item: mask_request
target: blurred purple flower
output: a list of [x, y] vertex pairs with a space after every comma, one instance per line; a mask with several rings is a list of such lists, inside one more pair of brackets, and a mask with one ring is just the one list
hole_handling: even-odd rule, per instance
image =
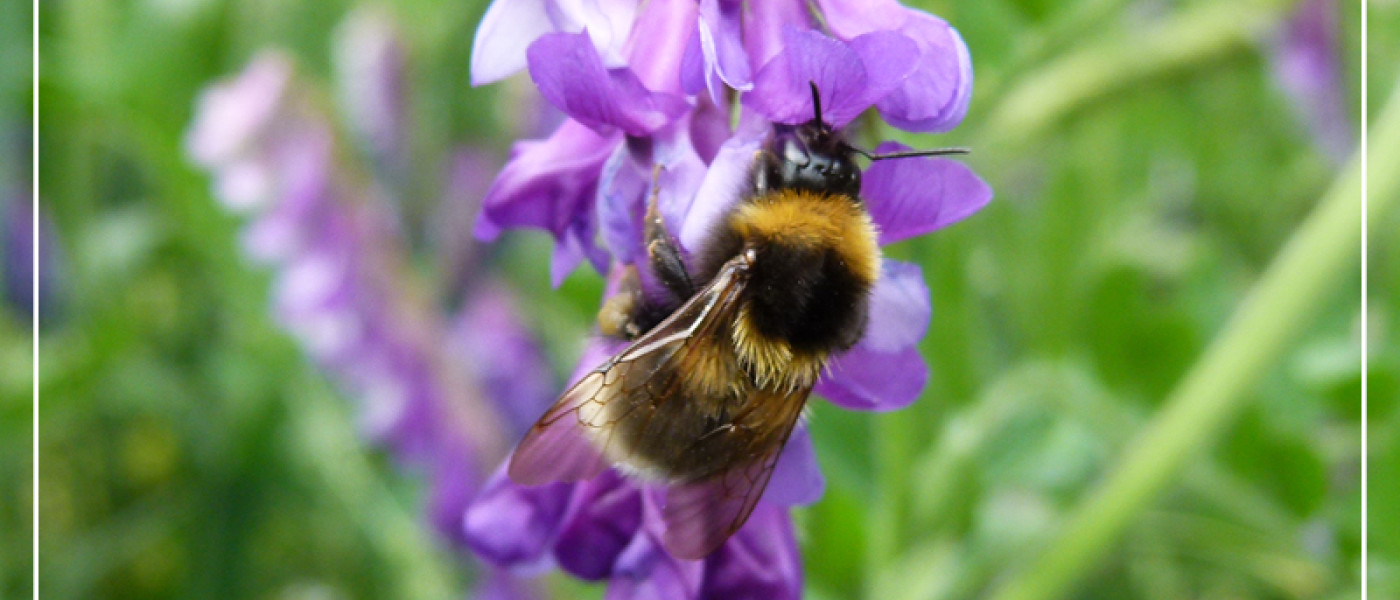
[[[660, 0], [643, 3], [617, 1], [590, 13], [569, 2], [494, 2], [477, 34], [472, 81], [491, 82], [527, 66], [543, 96], [570, 118], [548, 139], [520, 142], [486, 199], [477, 233], [492, 239], [505, 228], [525, 227], [549, 230], [555, 238], [554, 284], [585, 257], [615, 282], [620, 265], [634, 264], [648, 277], [642, 256], [641, 221], [653, 166], [661, 166], [658, 207], [685, 250], [695, 252], [713, 223], [738, 201], [756, 151], [776, 123], [801, 123], [813, 118], [810, 82], [817, 82], [826, 120], [839, 128], [873, 107], [893, 125], [915, 131], [947, 131], [965, 115], [973, 77], [968, 52], [957, 32], [937, 17], [884, 0], [871, 4], [832, 0], [816, 3], [831, 36], [817, 30], [806, 1]], [[746, 525], [713, 554], [698, 562], [673, 559], [662, 547], [661, 490], [639, 485], [611, 470], [587, 483], [516, 486], [499, 469], [467, 512], [464, 525], [468, 543], [488, 561], [528, 572], [556, 565], [585, 580], [609, 579], [609, 597], [668, 598], [731, 597], [739, 589], [758, 597], [798, 597], [801, 589], [800, 563], [786, 506], [813, 502], [825, 488], [805, 424], [800, 424], [782, 455], [766, 493]], [[867, 333], [853, 349], [835, 358], [815, 391], [846, 408], [889, 411], [912, 403], [927, 382], [928, 370], [916, 347], [930, 320], [928, 293], [918, 266], [886, 259], [876, 288]], [[974, 213], [990, 200], [991, 191], [971, 170], [954, 160], [923, 158], [876, 163], [865, 172], [862, 195], [887, 244], [942, 228]], [[620, 348], [596, 341], [583, 353], [577, 378]], [[727, 88], [745, 92], [738, 127], [730, 129]], [[582, 24], [608, 22], [605, 36]]]
[[405, 51], [391, 18], [378, 8], [359, 8], [340, 25], [334, 55], [339, 91], [338, 98], [343, 109], [346, 124], [375, 166], [386, 171], [393, 178], [403, 177], [401, 170], [407, 166]]
[[[438, 231], [450, 278], [446, 289], [457, 309], [451, 317], [415, 292], [420, 285], [408, 279], [405, 247], [391, 207], [393, 167], [408, 145], [403, 114], [402, 51], [390, 22], [380, 14], [360, 12], [343, 27], [340, 77], [351, 130], [368, 149], [369, 177], [340, 163], [334, 131], [295, 76], [290, 62], [279, 54], [265, 52], [242, 73], [203, 92], [185, 142], [190, 156], [213, 176], [215, 194], [226, 207], [251, 217], [241, 239], [248, 255], [275, 268], [272, 312], [341, 389], [359, 402], [358, 419], [366, 436], [392, 450], [396, 458], [428, 474], [427, 519], [450, 543], [464, 547], [469, 541], [462, 523], [490, 465], [495, 465], [558, 390], [552, 372], [537, 344], [514, 310], [515, 298], [484, 274], [479, 248], [456, 237], [456, 231]], [[442, 210], [444, 227], [466, 229], [458, 213], [479, 208], [487, 172], [497, 161], [468, 149], [453, 157]], [[488, 568], [478, 594], [493, 598], [533, 597], [536, 592], [513, 573]], [[683, 101], [674, 96], [667, 112], [684, 111]], [[491, 220], [483, 214], [477, 230], [491, 230]]]
[[48, 218], [41, 212], [38, 221], [38, 239], [34, 234], [34, 205], [28, 191], [12, 194], [5, 203], [3, 227], [0, 231], [0, 249], [3, 253], [3, 296], [6, 304], [26, 320], [34, 316], [34, 276], [35, 252], [38, 252], [38, 308], [41, 328], [54, 323], [62, 309], [61, 286], [62, 276], [62, 263], [55, 237], [55, 230]]
[[33, 226], [33, 204], [29, 196], [16, 194], [5, 202], [3, 227], [0, 231], [0, 245], [4, 253], [3, 291], [6, 304], [25, 318], [32, 318], [35, 308], [33, 300], [35, 240]]
[[458, 305], [464, 295], [468, 294], [485, 271], [482, 267], [489, 252], [489, 246], [478, 240], [474, 232], [476, 223], [481, 216], [483, 194], [500, 168], [501, 161], [496, 155], [474, 148], [464, 148], [451, 155], [447, 169], [447, 180], [442, 200], [433, 220], [435, 224], [431, 232], [440, 260], [440, 271], [446, 279], [444, 287], [450, 305]]
[[[446, 319], [425, 299], [412, 294], [413, 283], [405, 281], [404, 250], [377, 186], [352, 185], [346, 169], [336, 162], [332, 129], [297, 85], [288, 60], [276, 54], [262, 54], [240, 75], [203, 93], [186, 140], [191, 157], [214, 176], [216, 196], [231, 208], [249, 214], [252, 220], [243, 234], [248, 254], [274, 267], [273, 314], [342, 390], [359, 402], [359, 423], [366, 436], [392, 450], [398, 459], [432, 474], [428, 516], [449, 539], [461, 543], [460, 515], [488, 469], [504, 454], [507, 436], [496, 424], [501, 421], [475, 384], [454, 364], [458, 357], [448, 352]], [[221, 184], [236, 176], [260, 181], [255, 195], [241, 196]]]
[[1304, 0], [1284, 24], [1272, 54], [1275, 77], [1292, 100], [1300, 116], [1323, 151], [1339, 163], [1355, 152], [1356, 127], [1348, 114], [1340, 45], [1336, 3], [1331, 0]]
[[457, 363], [470, 371], [502, 418], [508, 439], [514, 441], [524, 434], [548, 405], [558, 391], [558, 383], [537, 341], [514, 310], [520, 301], [504, 287], [493, 282], [481, 281], [474, 287], [470, 299], [455, 319], [449, 350], [455, 353]]

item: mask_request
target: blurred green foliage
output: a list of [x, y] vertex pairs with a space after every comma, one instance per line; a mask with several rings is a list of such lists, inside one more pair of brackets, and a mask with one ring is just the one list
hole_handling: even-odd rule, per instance
[[[924, 346], [934, 374], [924, 398], [907, 410], [874, 416], [814, 403], [814, 434], [829, 486], [823, 501], [798, 513], [809, 597], [974, 598], [1025, 567], [1067, 514], [1103, 476], [1224, 324], [1245, 292], [1332, 181], [1339, 166], [1319, 151], [1269, 72], [1269, 36], [1288, 10], [1287, 2], [944, 0], [925, 4], [957, 25], [971, 48], [979, 82], [967, 123], [947, 136], [905, 138], [915, 145], [970, 145], [968, 161], [998, 192], [992, 206], [968, 222], [891, 248], [890, 255], [923, 264], [935, 315]], [[352, 3], [339, 0], [130, 0], [119, 2], [41, 4], [41, 189], [67, 259], [66, 316], [41, 337], [41, 587], [48, 598], [371, 598], [468, 589], [469, 562], [417, 527], [421, 481], [355, 440], [350, 412], [268, 315], [268, 275], [239, 256], [237, 225], [210, 197], [208, 181], [181, 154], [196, 92], [271, 44], [294, 54], [301, 75], [326, 85], [332, 32]], [[1245, 411], [1138, 516], [1103, 564], [1087, 566], [1074, 598], [1354, 598], [1360, 566], [1360, 274], [1353, 270], [1249, 397]], [[411, 225], [433, 214], [447, 154], [462, 143], [505, 151], [517, 126], [498, 120], [500, 87], [469, 88], [469, 42], [485, 3], [449, 4], [412, 0], [393, 4], [409, 53], [417, 194], [407, 209]], [[1392, 235], [1373, 235], [1370, 286], [1372, 494], [1373, 584], [1400, 595], [1400, 536], [1376, 534], [1400, 531], [1400, 425], [1396, 247]], [[596, 274], [579, 272], [557, 292], [547, 292], [547, 244], [540, 235], [510, 237], [497, 268], [533, 300], [524, 308], [562, 371], [568, 367], [602, 290]], [[0, 323], [5, 480], [27, 481], [27, 324], [13, 319]], [[1370, 118], [1389, 95], [1400, 60], [1400, 7], [1372, 3]], [[4, 127], [24, 127], [26, 75], [3, 33]], [[1343, 3], [1348, 97], [1360, 98], [1357, 8]], [[5, 597], [24, 590], [28, 548], [6, 542]], [[28, 528], [28, 488], [6, 489], [3, 518]], [[441, 280], [430, 248], [417, 256], [424, 281]], [[1374, 233], [1395, 230], [1394, 215], [1372, 224]], [[1142, 52], [1137, 46], [1184, 48], [1181, 54]]]

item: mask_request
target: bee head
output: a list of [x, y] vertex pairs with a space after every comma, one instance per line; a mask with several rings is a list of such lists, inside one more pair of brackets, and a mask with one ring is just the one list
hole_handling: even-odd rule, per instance
[[965, 154], [969, 151], [964, 148], [947, 148], [874, 154], [847, 143], [841, 133], [823, 120], [818, 89], [814, 82], [810, 82], [815, 118], [800, 125], [775, 124], [774, 134], [764, 147], [762, 163], [755, 173], [754, 187], [761, 192], [788, 189], [802, 190], [828, 194], [840, 194], [857, 199], [861, 185], [861, 170], [855, 161], [855, 155], [861, 155], [872, 161], [896, 158]]
[[842, 194], [855, 198], [860, 191], [861, 171], [854, 159], [854, 152], [843, 140], [839, 133], [818, 118], [798, 126], [778, 125], [773, 136], [766, 145], [764, 172], [762, 176], [770, 189], [797, 189], [823, 193]]

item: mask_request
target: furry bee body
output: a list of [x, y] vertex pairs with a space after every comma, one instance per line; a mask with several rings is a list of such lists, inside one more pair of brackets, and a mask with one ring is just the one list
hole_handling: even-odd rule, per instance
[[747, 374], [759, 384], [788, 388], [812, 385], [832, 352], [851, 347], [864, 333], [869, 293], [879, 273], [880, 254], [874, 224], [856, 197], [786, 189], [753, 198], [735, 208], [707, 245], [700, 272], [722, 263], [724, 257], [752, 248], [755, 254], [733, 332], [733, 343]]
[[[735, 290], [729, 300], [711, 309], [713, 325], [691, 335], [683, 356], [651, 355], [621, 374], [624, 390], [636, 372], [653, 384], [647, 396], [659, 400], [645, 410], [666, 413], [661, 418], [626, 419], [636, 407], [612, 402], [604, 409], [616, 424], [607, 434], [609, 459], [649, 478], [680, 483], [700, 481], [782, 444], [791, 428], [790, 416], [802, 408], [774, 405], [811, 389], [833, 353], [850, 347], [863, 335], [869, 295], [879, 271], [879, 253], [874, 225], [855, 197], [786, 189], [743, 200], [716, 226], [698, 263], [696, 280], [709, 287], [727, 263], [735, 265], [720, 286]], [[649, 331], [661, 324], [645, 322], [650, 316], [667, 312], [645, 302], [634, 307], [634, 330]]]

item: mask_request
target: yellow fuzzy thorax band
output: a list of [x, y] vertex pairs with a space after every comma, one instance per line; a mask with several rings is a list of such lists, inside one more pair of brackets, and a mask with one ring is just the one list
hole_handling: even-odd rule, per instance
[[731, 218], [731, 225], [746, 239], [764, 239], [777, 243], [801, 247], [829, 246], [837, 250], [853, 272], [860, 274], [872, 285], [879, 276], [879, 249], [876, 229], [869, 215], [857, 201], [842, 195], [832, 195], [796, 190], [789, 190], [757, 199], [738, 208]]

